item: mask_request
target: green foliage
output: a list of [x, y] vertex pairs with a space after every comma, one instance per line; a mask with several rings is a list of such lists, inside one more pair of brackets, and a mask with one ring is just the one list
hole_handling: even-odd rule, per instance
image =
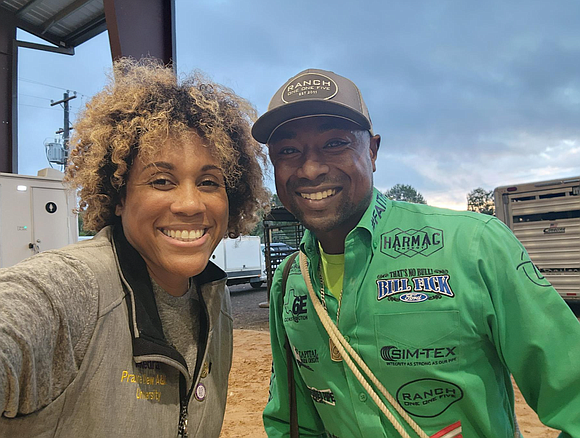
[[390, 189], [383, 193], [390, 199], [398, 201], [404, 201], [414, 203], [423, 204], [427, 204], [427, 203], [423, 196], [414, 188], [410, 185], [402, 184], [396, 184]]
[[473, 190], [467, 194], [467, 210], [490, 215], [495, 215], [495, 206], [493, 198], [493, 190], [487, 191], [480, 187]]
[[275, 192], [271, 197], [270, 205], [272, 208], [279, 207], [283, 207], [283, 205], [280, 200], [277, 194]]
[[79, 236], [92, 236], [96, 234], [94, 231], [86, 230], [84, 229], [83, 222], [83, 218], [82, 214], [78, 214], [77, 216], [78, 220], [78, 224]]
[[[250, 235], [255, 236], [259, 236], [263, 244], [264, 238], [264, 230], [263, 219], [257, 223], [255, 228], [251, 231]], [[277, 194], [271, 194], [270, 205], [271, 208], [281, 207], [283, 206]], [[263, 211], [259, 213], [262, 218], [264, 216]]]

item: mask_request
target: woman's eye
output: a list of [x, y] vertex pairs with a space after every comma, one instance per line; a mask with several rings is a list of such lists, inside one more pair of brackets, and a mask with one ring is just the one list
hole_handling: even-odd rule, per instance
[[172, 188], [175, 184], [171, 181], [165, 178], [157, 178], [147, 183], [151, 186], [156, 189], [161, 190], [168, 190]]
[[206, 189], [216, 189], [220, 187], [224, 186], [224, 182], [220, 179], [214, 178], [206, 178], [208, 179], [203, 179], [199, 184], [200, 187]]

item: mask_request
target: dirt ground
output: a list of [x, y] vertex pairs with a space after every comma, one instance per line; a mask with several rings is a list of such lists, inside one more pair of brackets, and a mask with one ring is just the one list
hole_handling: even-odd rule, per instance
[[[230, 376], [228, 399], [224, 423], [220, 438], [266, 438], [262, 423], [261, 414], [268, 397], [268, 385], [271, 368], [271, 359], [269, 339], [269, 334], [267, 330], [255, 330], [235, 329], [234, 334], [234, 353], [232, 370]], [[558, 436], [558, 432], [546, 427], [541, 424], [536, 415], [526, 404], [520, 393], [516, 390], [516, 411], [521, 430], [525, 438], [554, 438]]]

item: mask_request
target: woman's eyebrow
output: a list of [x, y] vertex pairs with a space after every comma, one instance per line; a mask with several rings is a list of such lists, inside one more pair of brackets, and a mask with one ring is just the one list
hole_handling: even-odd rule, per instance
[[219, 166], [211, 164], [205, 164], [201, 169], [201, 171], [216, 170], [222, 172], [222, 170]]
[[175, 166], [168, 162], [161, 161], [157, 162], [154, 162], [144, 166], [143, 170], [145, 170], [149, 168], [150, 167], [157, 167], [164, 168], [170, 170], [174, 170], [175, 168]]
[[[144, 166], [143, 170], [145, 170], [151, 167], [167, 169], [168, 170], [175, 170], [175, 165], [172, 164], [172, 163], [161, 161], [157, 162], [154, 162]], [[222, 170], [219, 166], [212, 164], [205, 164], [201, 169], [202, 173], [203, 172], [211, 170], [216, 170], [221, 172]]]

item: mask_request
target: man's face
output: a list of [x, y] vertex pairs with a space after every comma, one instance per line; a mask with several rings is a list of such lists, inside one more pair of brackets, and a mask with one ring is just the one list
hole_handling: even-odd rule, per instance
[[380, 140], [379, 136], [371, 137], [368, 131], [363, 131], [358, 125], [342, 119], [330, 117], [311, 117], [286, 123], [275, 131], [268, 145], [270, 157], [275, 169], [275, 179], [278, 196], [285, 207], [297, 217], [305, 227], [311, 230], [324, 245], [323, 239], [340, 239], [344, 244], [344, 238], [357, 224], [370, 202], [373, 182], [373, 174]]

